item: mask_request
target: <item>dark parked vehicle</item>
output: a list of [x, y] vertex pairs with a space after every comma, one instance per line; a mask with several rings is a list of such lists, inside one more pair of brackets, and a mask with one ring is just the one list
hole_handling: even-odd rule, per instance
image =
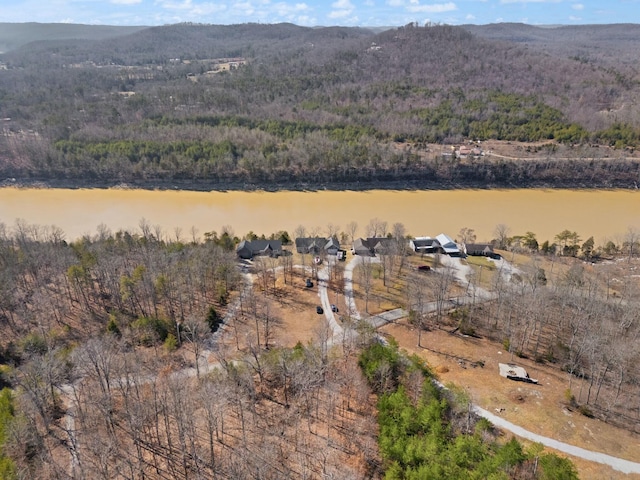
[[421, 265], [417, 267], [418, 272], [419, 271], [430, 271], [431, 269], [431, 267], [427, 265]]
[[313, 287], [313, 281], [312, 283], [311, 279], [306, 279], [306, 285], [305, 283], [306, 288], [310, 288]]
[[323, 314], [324, 312], [322, 307], [321, 306], [317, 306], [316, 309], [317, 314]]
[[334, 304], [332, 304], [331, 307], [332, 312], [338, 312], [338, 307]]

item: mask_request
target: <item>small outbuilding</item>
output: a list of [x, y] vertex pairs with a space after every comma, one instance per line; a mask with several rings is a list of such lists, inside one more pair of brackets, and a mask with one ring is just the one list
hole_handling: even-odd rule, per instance
[[536, 384], [537, 384], [539, 380], [530, 378], [526, 370], [522, 367], [518, 366], [514, 364], [507, 364], [499, 363], [500, 375], [511, 380], [519, 381]]

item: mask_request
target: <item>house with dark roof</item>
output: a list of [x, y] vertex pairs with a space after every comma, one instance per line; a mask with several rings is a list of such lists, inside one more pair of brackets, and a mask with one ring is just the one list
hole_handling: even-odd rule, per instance
[[430, 253], [435, 253], [439, 250], [440, 245], [436, 239], [429, 237], [417, 237], [410, 240], [409, 244], [414, 252], [423, 254]]
[[336, 255], [340, 249], [340, 243], [336, 237], [327, 238], [319, 237], [314, 237], [306, 238], [302, 237], [300, 238], [296, 238], [295, 243], [297, 252], [303, 254], [309, 254], [318, 255], [322, 253], [329, 255]]
[[255, 256], [264, 256], [277, 257], [282, 254], [282, 242], [279, 240], [273, 240], [257, 239], [252, 241], [244, 240], [237, 245], [236, 252], [239, 257], [243, 259], [251, 259]]
[[368, 256], [375, 256], [376, 254], [385, 255], [394, 254], [399, 252], [397, 239], [385, 237], [373, 237], [365, 239], [359, 238], [354, 241], [352, 248], [353, 253], [357, 255]]
[[369, 245], [367, 240], [362, 238], [358, 238], [353, 242], [352, 249], [352, 253], [356, 255], [365, 256], [374, 256], [373, 250]]
[[484, 256], [499, 259], [500, 255], [494, 252], [492, 245], [488, 244], [464, 244], [464, 254], [471, 256]]
[[371, 247], [374, 253], [380, 255], [390, 255], [395, 254], [399, 251], [398, 246], [398, 242], [396, 238], [380, 237], [375, 238], [368, 238], [367, 242]]

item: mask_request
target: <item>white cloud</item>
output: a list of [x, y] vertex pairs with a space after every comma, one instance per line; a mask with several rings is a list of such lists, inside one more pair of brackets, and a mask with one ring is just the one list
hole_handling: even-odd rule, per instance
[[190, 12], [195, 15], [209, 15], [221, 12], [227, 9], [226, 5], [207, 2], [196, 5]]
[[559, 3], [563, 1], [564, 0], [500, 0], [501, 5], [502, 4], [513, 4], [524, 3], [522, 4], [531, 3]]
[[298, 25], [305, 26], [313, 26], [317, 24], [317, 20], [316, 18], [304, 15], [302, 15], [294, 18], [294, 23]]
[[476, 16], [472, 14], [467, 14], [465, 17], [466, 20], [475, 20], [476, 18]]
[[293, 13], [300, 12], [304, 12], [309, 10], [309, 6], [305, 3], [298, 3], [294, 5], [288, 4], [284, 2], [280, 2], [273, 5], [275, 11], [278, 15], [285, 16], [289, 16]]
[[441, 4], [431, 4], [421, 5], [416, 2], [411, 1], [411, 5], [407, 6], [407, 10], [413, 13], [421, 12], [424, 13], [442, 13], [457, 10], [457, 6], [452, 2], [445, 3]]
[[387, 5], [394, 7], [398, 7], [406, 5], [404, 0], [387, 0]]
[[582, 21], [582, 18], [580, 17], [575, 16], [571, 15], [570, 17], [569, 15], [569, 20], [573, 22], [578, 22]]
[[336, 0], [330, 5], [333, 9], [327, 16], [332, 19], [344, 18], [350, 16], [355, 8], [353, 4], [348, 0]]
[[255, 13], [255, 9], [252, 3], [250, 2], [238, 2], [231, 7], [235, 10], [242, 12], [247, 15], [252, 15]]
[[330, 12], [327, 16], [332, 19], [344, 18], [349, 16], [352, 12], [352, 10], [335, 10]]
[[584, 9], [584, 5], [579, 3], [576, 3], [571, 6], [572, 9], [578, 11], [582, 11]]
[[163, 1], [156, 1], [155, 4], [160, 6], [161, 8], [171, 10], [188, 10], [192, 8], [192, 4], [191, 0], [183, 0], [182, 2], [178, 2], [162, 0]]
[[141, 0], [110, 0], [110, 3], [118, 5], [134, 5], [139, 4], [143, 1]]
[[204, 17], [220, 13], [227, 10], [227, 6], [224, 4], [208, 2], [197, 2], [195, 3], [191, 0], [184, 0], [180, 2], [169, 0], [156, 0], [155, 4], [165, 10], [173, 12], [170, 17], [165, 17], [163, 13], [159, 12], [155, 18], [162, 18], [161, 23], [172, 23], [186, 21], [208, 21]]

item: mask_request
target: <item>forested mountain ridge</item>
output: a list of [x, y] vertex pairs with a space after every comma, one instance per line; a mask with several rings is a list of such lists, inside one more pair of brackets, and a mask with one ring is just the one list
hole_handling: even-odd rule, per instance
[[149, 27], [92, 25], [54, 23], [50, 24], [34, 23], [8, 23], [0, 22], [0, 53], [17, 49], [32, 42], [71, 39], [95, 40], [127, 35]]
[[[1, 56], [0, 105], [4, 136], [0, 137], [0, 167], [5, 176], [83, 184], [123, 181], [145, 185], [177, 182], [202, 188], [319, 183], [345, 186], [355, 182], [383, 186], [391, 178], [416, 186], [429, 179], [428, 187], [477, 186], [628, 186], [625, 179], [638, 174], [638, 163], [632, 157], [612, 164], [600, 150], [586, 154], [596, 165], [598, 185], [593, 185], [593, 167], [581, 175], [562, 178], [547, 166], [561, 144], [570, 145], [594, 143], [622, 147], [640, 144], [640, 119], [634, 106], [640, 87], [637, 69], [629, 60], [634, 41], [627, 26], [585, 26], [574, 34], [559, 28], [522, 27], [524, 40], [514, 36], [519, 27], [508, 24], [478, 28], [412, 24], [378, 33], [364, 29], [343, 27], [309, 28], [289, 24], [271, 25], [251, 24], [227, 26], [181, 24], [147, 29], [109, 39], [36, 42]], [[454, 162], [442, 163], [442, 149], [429, 148], [427, 144], [454, 145], [471, 140], [490, 140], [551, 142], [532, 168], [507, 159], [471, 158], [462, 166]], [[611, 35], [619, 29], [620, 51], [586, 40], [589, 31]], [[567, 149], [563, 157], [585, 157]]]

